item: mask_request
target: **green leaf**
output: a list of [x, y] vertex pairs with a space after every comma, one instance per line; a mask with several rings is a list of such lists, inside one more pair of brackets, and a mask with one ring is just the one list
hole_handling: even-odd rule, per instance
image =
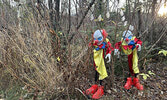
[[142, 75], [144, 80], [148, 79], [147, 78], [147, 77], [151, 77], [147, 74], [142, 73], [138, 75]]
[[149, 71], [148, 70], [148, 74], [153, 75], [155, 75], [153, 72]]
[[147, 78], [147, 76], [145, 75], [143, 75], [143, 79], [146, 80]]
[[116, 25], [116, 22], [114, 21], [111, 22], [115, 24], [113, 25]]
[[121, 10], [125, 10], [125, 8], [121, 8]]
[[57, 59], [60, 63], [60, 57], [58, 55]]
[[147, 77], [151, 77], [147, 74], [146, 75]]
[[140, 73], [142, 74], [138, 74], [141, 75], [146, 75], [144, 73]]
[[166, 57], [167, 53], [167, 50], [161, 50], [161, 52], [160, 50], [158, 54], [159, 54], [163, 53]]

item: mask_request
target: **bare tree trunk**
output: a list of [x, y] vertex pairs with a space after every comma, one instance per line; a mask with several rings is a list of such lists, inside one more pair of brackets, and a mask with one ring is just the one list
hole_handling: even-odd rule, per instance
[[76, 0], [75, 8], [76, 10], [76, 17], [77, 15], [76, 20], [76, 25], [78, 25], [78, 17], [79, 19], [78, 13], [78, 9], [77, 4], [78, 6], [78, 1]]
[[[97, 19], [100, 15], [103, 19], [105, 17], [104, 14], [104, 4], [102, 0], [98, 0], [96, 4], [95, 5], [95, 9], [96, 7], [95, 12], [95, 16]], [[96, 22], [98, 27], [99, 28], [103, 28], [103, 23], [105, 22], [102, 21], [98, 21], [100, 22]]]
[[[142, 23], [141, 14], [141, 7], [139, 7], [137, 14], [138, 14], [138, 28], [137, 35], [138, 37], [141, 33], [141, 27]], [[138, 1], [138, 5], [140, 6], [140, 4], [139, 0]]]
[[141, 16], [141, 9], [139, 9], [138, 12], [138, 32], [137, 36], [139, 36], [141, 33], [141, 27], [142, 23]]
[[102, 0], [99, 0], [99, 11], [101, 15], [102, 12]]
[[18, 24], [19, 31], [21, 31], [21, 8], [20, 1], [18, 1], [17, 4], [18, 4], [17, 9], [18, 7], [17, 12]]
[[131, 15], [131, 11], [130, 4], [130, 0], [127, 0], [127, 18], [126, 16], [127, 20], [132, 20]]
[[69, 10], [68, 8], [69, 16], [69, 26], [67, 34], [68, 33], [69, 34], [71, 27], [71, 0], [69, 0]]
[[107, 11], [109, 11], [109, 0], [107, 0]]
[[56, 30], [59, 30], [60, 27], [59, 26], [60, 15], [59, 11], [60, 13], [60, 0], [55, 0], [56, 5], [55, 8], [56, 12], [55, 19], [56, 24], [55, 27]]
[[48, 0], [49, 7], [50, 13], [49, 12], [50, 17], [51, 27], [54, 28], [54, 20], [53, 16], [54, 18], [53, 11], [53, 5], [52, 0]]
[[37, 0], [37, 3], [40, 3], [40, 0]]
[[84, 5], [85, 2], [86, 4], [86, 0], [79, 0], [79, 17], [82, 17], [83, 15], [84, 9], [83, 11]]
[[[152, 5], [152, 19], [154, 19], [155, 13], [155, 6], [157, 2], [157, 0], [153, 0]], [[155, 32], [155, 24], [153, 20], [152, 28], [151, 29], [151, 33], [150, 38], [152, 44], [153, 41], [153, 35]]]

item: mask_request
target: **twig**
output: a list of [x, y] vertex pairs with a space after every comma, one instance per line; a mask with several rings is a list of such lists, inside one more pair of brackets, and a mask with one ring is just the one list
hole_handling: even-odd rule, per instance
[[[78, 30], [83, 22], [88, 12], [92, 6], [94, 4], [95, 0], [92, 0], [92, 1], [89, 5], [87, 10], [85, 12], [79, 24], [76, 29]], [[73, 38], [75, 34], [72, 34], [71, 39], [70, 37], [69, 41], [70, 43]]]
[[79, 55], [73, 60], [71, 65], [74, 66], [72, 65], [76, 64], [76, 67], [79, 63], [79, 62], [84, 55], [86, 55], [87, 51], [88, 51], [88, 47], [85, 48], [85, 49], [81, 51], [80, 55]]
[[83, 22], [83, 21], [85, 18], [88, 12], [92, 6], [94, 4], [95, 0], [91, 0], [93, 1], [89, 4], [88, 8], [84, 14], [84, 15], [81, 20], [78, 26], [77, 25], [77, 29], [79, 29], [81, 25]]
[[160, 41], [163, 36], [163, 34], [164, 36], [167, 30], [167, 28], [165, 28], [165, 30], [161, 35], [158, 40], [154, 43], [147, 53], [146, 53], [144, 57], [139, 60], [140, 61], [146, 58], [146, 57], [151, 51], [156, 44]]
[[148, 27], [145, 31], [140, 34], [137, 38], [139, 39], [148, 31]]
[[77, 90], [86, 98], [88, 97], [78, 88], [74, 88]]
[[69, 15], [68, 22], [69, 20], [69, 25], [67, 33], [69, 34], [71, 29], [71, 0], [69, 0], [69, 10], [68, 8]]

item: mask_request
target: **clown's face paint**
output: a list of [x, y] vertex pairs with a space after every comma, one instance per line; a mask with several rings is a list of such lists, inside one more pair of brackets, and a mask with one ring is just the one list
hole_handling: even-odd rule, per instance
[[95, 45], [101, 45], [103, 41], [103, 37], [101, 32], [102, 31], [98, 30], [94, 32], [93, 36]]
[[125, 37], [124, 39], [127, 44], [129, 44], [132, 38], [132, 36], [128, 36], [130, 37]]
[[129, 44], [133, 36], [132, 32], [128, 30], [129, 31], [124, 31], [123, 34], [123, 38], [127, 44]]

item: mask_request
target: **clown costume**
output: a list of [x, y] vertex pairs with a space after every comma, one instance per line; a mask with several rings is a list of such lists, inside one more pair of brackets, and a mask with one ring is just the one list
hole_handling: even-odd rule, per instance
[[94, 49], [93, 52], [94, 62], [95, 72], [96, 70], [95, 75], [95, 80], [96, 84], [99, 78], [100, 84], [100, 85], [95, 84], [90, 87], [90, 88], [86, 90], [86, 94], [88, 95], [92, 95], [93, 100], [94, 99], [98, 99], [104, 95], [104, 86], [102, 85], [102, 81], [108, 76], [105, 65], [104, 60], [104, 51], [106, 48], [106, 54], [105, 58], [108, 58], [107, 64], [108, 63], [111, 61], [111, 52], [115, 49], [111, 47], [111, 43], [110, 43], [108, 38], [107, 37], [108, 34], [107, 33], [104, 29], [101, 30], [97, 30], [93, 33], [92, 38], [93, 36], [93, 45]]
[[129, 70], [132, 76], [134, 76], [133, 81], [131, 77], [128, 77], [127, 80], [126, 84], [124, 86], [125, 89], [130, 89], [132, 85], [136, 87], [139, 90], [143, 90], [143, 86], [139, 83], [139, 78], [138, 80], [137, 76], [139, 73], [138, 62], [138, 58], [137, 51], [141, 51], [141, 49], [142, 41], [138, 39], [134, 36], [133, 36], [132, 32], [128, 30], [129, 31], [124, 31], [123, 34], [122, 40], [119, 42], [115, 44], [115, 46], [114, 55], [118, 55], [120, 54], [119, 50], [122, 49], [122, 50], [128, 57]]

